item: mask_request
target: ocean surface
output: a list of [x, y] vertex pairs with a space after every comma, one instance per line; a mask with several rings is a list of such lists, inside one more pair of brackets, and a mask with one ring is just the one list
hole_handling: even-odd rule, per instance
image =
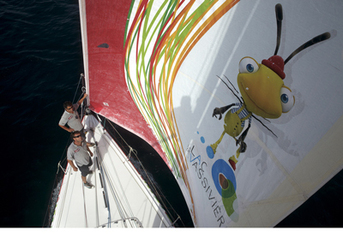
[[[54, 185], [58, 162], [63, 158], [63, 152], [68, 142], [69, 134], [61, 129], [57, 125], [63, 111], [62, 105], [64, 101], [73, 99], [80, 75], [83, 71], [79, 16], [77, 0], [0, 0], [0, 108], [1, 146], [2, 162], [0, 180], [0, 227], [43, 227], [48, 208], [50, 198]], [[282, 221], [278, 226], [287, 227], [342, 227], [343, 203], [343, 173], [342, 171], [298, 209]], [[180, 216], [187, 222], [187, 214], [182, 214], [182, 208]], [[151, 170], [159, 171], [158, 166]], [[149, 152], [144, 155], [149, 157]]]

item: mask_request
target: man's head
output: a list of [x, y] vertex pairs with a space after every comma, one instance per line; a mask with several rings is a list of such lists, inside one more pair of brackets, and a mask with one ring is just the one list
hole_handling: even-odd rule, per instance
[[63, 106], [66, 111], [70, 113], [74, 112], [73, 111], [73, 106], [71, 102], [69, 101], [67, 101], [63, 103]]
[[71, 137], [73, 141], [81, 141], [82, 139], [81, 132], [79, 131], [75, 131], [71, 132]]

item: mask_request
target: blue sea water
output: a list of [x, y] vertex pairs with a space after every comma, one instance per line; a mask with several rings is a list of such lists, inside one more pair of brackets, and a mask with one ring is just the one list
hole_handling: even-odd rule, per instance
[[[53, 187], [58, 164], [69, 137], [68, 133], [59, 128], [57, 124], [63, 111], [62, 103], [67, 100], [72, 100], [80, 75], [83, 71], [79, 16], [77, 0], [0, 0], [0, 102], [1, 152], [2, 162], [0, 180], [0, 227], [42, 227], [48, 207], [50, 197]], [[291, 215], [279, 224], [279, 226], [342, 226], [342, 197], [343, 171], [339, 174]]]
[[0, 0], [0, 95], [1, 135], [2, 171], [0, 187], [1, 204], [0, 209], [0, 227], [42, 226], [54, 180], [58, 162], [68, 139], [68, 134], [60, 129], [57, 124], [63, 110], [62, 103], [66, 100], [71, 100], [75, 91], [79, 76], [83, 71], [78, 4], [77, 0], [36, 0]]

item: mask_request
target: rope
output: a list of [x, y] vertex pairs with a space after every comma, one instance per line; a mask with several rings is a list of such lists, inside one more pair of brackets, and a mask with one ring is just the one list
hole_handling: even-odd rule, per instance
[[61, 161], [59, 161], [58, 165], [56, 166], [58, 166], [56, 174], [58, 174], [59, 168], [63, 171], [64, 174], [66, 174], [66, 172], [62, 165], [61, 166]]
[[180, 216], [178, 214], [178, 218], [177, 216], [176, 220], [174, 220], [174, 223], [173, 221], [172, 226], [179, 220], [181, 220]]
[[130, 151], [129, 149], [128, 159], [130, 160], [131, 156], [131, 152], [132, 153], [137, 157], [137, 151], [135, 150], [130, 146], [129, 147]]

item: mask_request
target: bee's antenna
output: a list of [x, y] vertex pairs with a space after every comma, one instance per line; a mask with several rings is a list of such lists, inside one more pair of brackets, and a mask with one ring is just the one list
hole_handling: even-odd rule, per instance
[[224, 76], [231, 85], [236, 92], [237, 93], [239, 93], [237, 90], [228, 78], [224, 75]]
[[313, 38], [302, 45], [294, 51], [293, 52], [285, 61], [284, 64], [285, 64], [294, 56], [298, 53], [307, 48], [315, 44], [330, 38], [331, 36], [332, 35], [328, 32], [326, 32]]
[[[232, 89], [228, 86], [226, 82], [224, 82], [224, 80], [217, 75], [217, 76], [230, 90], [236, 97], [240, 102], [241, 104], [242, 102], [242, 101]], [[232, 86], [232, 83], [228, 80], [231, 84]], [[237, 91], [236, 88], [235, 90]]]
[[263, 126], [269, 131], [277, 138], [277, 135], [270, 129], [264, 124], [255, 116], [252, 114], [253, 119], [254, 118], [261, 123], [262, 127]]
[[282, 23], [283, 17], [283, 13], [282, 6], [281, 4], [277, 4], [275, 7], [276, 18], [277, 22], [277, 39], [276, 48], [274, 54], [275, 56], [277, 53], [280, 45], [281, 33]]

